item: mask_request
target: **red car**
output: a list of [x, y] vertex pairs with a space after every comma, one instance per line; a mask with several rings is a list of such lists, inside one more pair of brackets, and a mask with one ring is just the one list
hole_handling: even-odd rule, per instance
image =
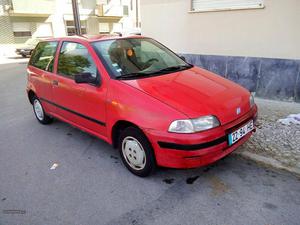
[[139, 36], [125, 37], [105, 37], [92, 38], [77, 37], [55, 38], [40, 42], [34, 51], [29, 62], [27, 91], [29, 100], [32, 105], [37, 120], [43, 124], [49, 124], [55, 117], [104, 140], [119, 149], [121, 157], [126, 167], [134, 174], [140, 176], [147, 176], [158, 166], [177, 168], [192, 168], [210, 164], [229, 154], [246, 141], [255, 129], [255, 122], [257, 115], [257, 107], [249, 91], [238, 85], [213, 73], [189, 64], [173, 52], [153, 39]]

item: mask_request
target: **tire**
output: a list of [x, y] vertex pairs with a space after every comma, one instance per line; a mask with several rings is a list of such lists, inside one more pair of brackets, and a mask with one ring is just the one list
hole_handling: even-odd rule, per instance
[[44, 124], [49, 124], [53, 122], [53, 118], [49, 117], [45, 112], [43, 107], [39, 99], [35, 96], [32, 99], [33, 110], [35, 115], [37, 119], [40, 123], [46, 125]]
[[24, 58], [28, 57], [24, 54], [20, 55]]
[[155, 159], [154, 152], [150, 143], [145, 135], [137, 128], [133, 127], [129, 127], [122, 131], [119, 137], [118, 143], [118, 147], [122, 160], [124, 164], [130, 172], [138, 176], [143, 177], [148, 176], [154, 172], [156, 168], [156, 163]]

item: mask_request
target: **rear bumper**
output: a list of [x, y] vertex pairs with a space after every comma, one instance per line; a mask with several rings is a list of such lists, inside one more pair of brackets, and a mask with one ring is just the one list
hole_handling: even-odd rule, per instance
[[228, 145], [227, 138], [228, 134], [240, 127], [250, 120], [252, 119], [256, 122], [257, 112], [257, 107], [255, 106], [254, 108], [240, 118], [227, 124], [221, 126], [207, 131], [193, 134], [177, 134], [152, 130], [145, 130], [145, 132], [153, 146], [156, 158], [157, 164], [161, 166], [173, 168], [193, 168], [208, 165], [224, 157], [234, 151], [238, 147], [248, 140], [254, 130], [245, 136], [236, 143], [231, 146]]

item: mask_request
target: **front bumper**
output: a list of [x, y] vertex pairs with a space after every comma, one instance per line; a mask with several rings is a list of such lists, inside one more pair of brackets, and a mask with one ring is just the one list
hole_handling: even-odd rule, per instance
[[236, 120], [213, 129], [206, 131], [193, 134], [177, 134], [166, 132], [162, 132], [148, 129], [144, 130], [154, 149], [156, 160], [158, 165], [161, 166], [173, 168], [193, 168], [208, 165], [220, 159], [234, 151], [238, 147], [247, 141], [255, 130], [249, 133], [232, 146], [228, 146], [227, 138], [229, 133], [245, 124], [247, 122], [252, 119], [256, 122], [257, 114], [257, 107], [255, 106], [246, 114]]
[[32, 50], [26, 49], [18, 49], [14, 52], [19, 55], [27, 55], [25, 56], [30, 55]]

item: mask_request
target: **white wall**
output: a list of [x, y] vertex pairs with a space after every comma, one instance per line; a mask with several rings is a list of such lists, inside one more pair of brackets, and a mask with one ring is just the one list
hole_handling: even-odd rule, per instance
[[152, 37], [160, 41], [168, 46], [176, 52], [184, 53], [237, 56], [246, 56], [276, 58], [300, 59], [300, 0], [265, 0], [265, 9], [259, 9], [228, 11], [195, 13], [190, 13], [191, 5], [191, 0], [141, 0], [142, 32], [143, 35]]

